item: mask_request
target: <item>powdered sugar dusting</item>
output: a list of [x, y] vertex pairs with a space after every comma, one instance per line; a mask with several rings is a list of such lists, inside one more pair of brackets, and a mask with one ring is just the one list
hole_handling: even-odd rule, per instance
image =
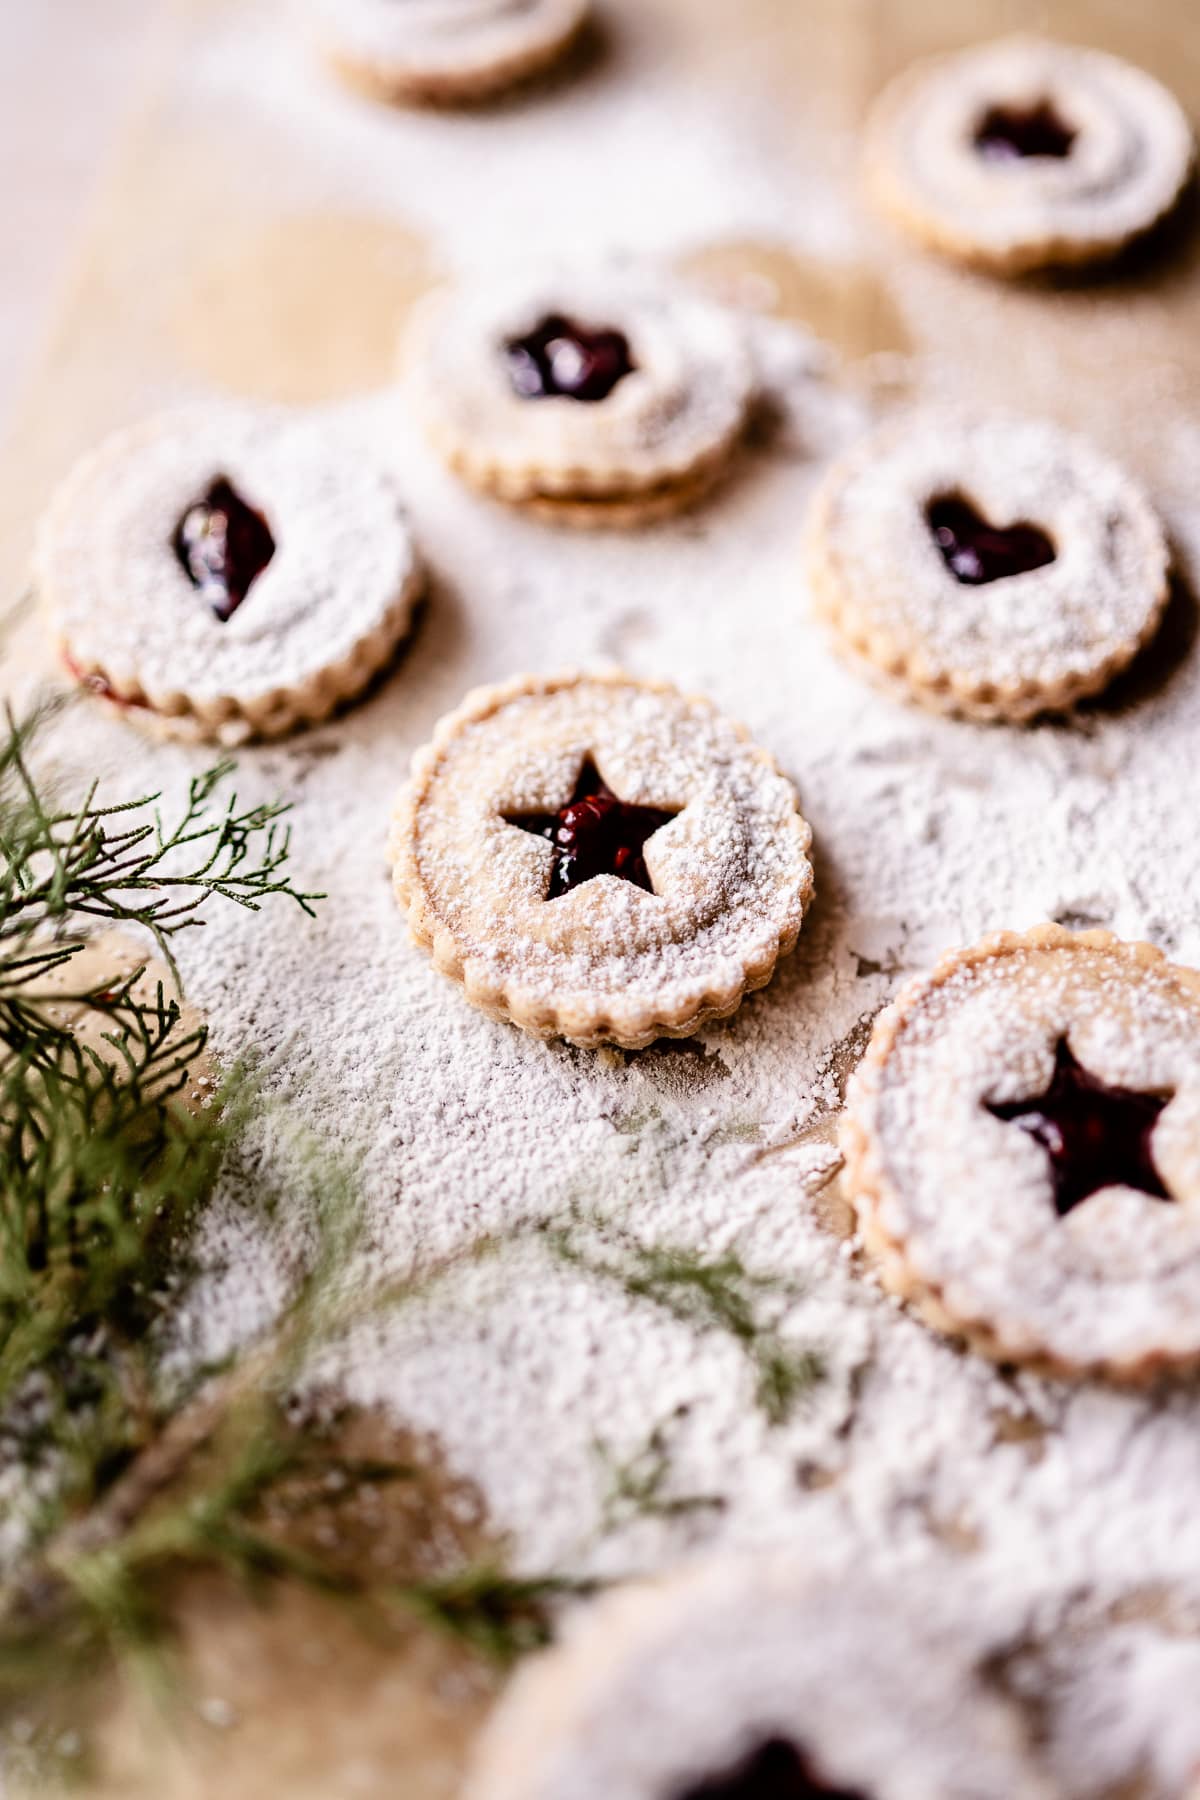
[[[435, 581], [421, 627], [391, 680], [336, 724], [241, 759], [243, 799], [284, 792], [296, 802], [295, 855], [306, 885], [329, 891], [318, 917], [219, 915], [180, 945], [186, 981], [227, 1057], [260, 1046], [270, 1081], [355, 1167], [371, 1251], [351, 1282], [430, 1272], [492, 1233], [499, 1245], [350, 1339], [321, 1373], [440, 1437], [452, 1467], [478, 1482], [521, 1570], [657, 1568], [699, 1547], [780, 1544], [912, 1577], [925, 1595], [944, 1595], [961, 1642], [1030, 1656], [1029, 1692], [1069, 1791], [1091, 1800], [1150, 1761], [1149, 1788], [1173, 1800], [1200, 1753], [1200, 1723], [1162, 1671], [1195, 1638], [1200, 1564], [1200, 1404], [1193, 1389], [1148, 1396], [1008, 1374], [958, 1350], [882, 1296], [836, 1222], [829, 1139], [845, 1079], [883, 1002], [948, 947], [1055, 916], [1158, 942], [1180, 962], [1200, 962], [1200, 777], [1194, 753], [1200, 677], [1186, 597], [1173, 607], [1162, 639], [1112, 699], [1070, 724], [980, 730], [883, 699], [833, 658], [811, 622], [797, 543], [816, 479], [869, 421], [859, 388], [816, 372], [803, 338], [772, 325], [762, 363], [785, 426], [755, 442], [710, 507], [645, 533], [578, 538], [477, 500], [426, 451], [402, 402], [384, 395], [326, 414], [391, 461]], [[816, 907], [771, 985], [686, 1047], [602, 1056], [538, 1042], [471, 1009], [405, 935], [383, 864], [386, 823], [412, 753], [472, 685], [606, 659], [708, 695], [781, 761], [815, 830]], [[196, 23], [169, 98], [172, 142], [187, 134], [208, 180], [221, 144], [269, 172], [279, 209], [370, 207], [427, 230], [454, 275], [479, 274], [513, 253], [513, 217], [532, 259], [575, 248], [674, 255], [699, 240], [767, 232], [799, 251], [854, 254], [873, 241], [854, 206], [856, 142], [814, 92], [780, 110], [755, 57], [711, 52], [702, 84], [687, 46], [704, 34], [694, 7], [609, 2], [617, 48], [609, 67], [501, 114], [455, 118], [374, 108], [345, 95], [264, 0], [246, 0]], [[1166, 290], [1005, 294], [888, 247], [881, 269], [926, 357], [901, 371], [956, 401], [980, 396], [1074, 420], [1147, 475], [1186, 576], [1200, 555], [1200, 456]], [[750, 1272], [788, 1282], [772, 1322], [790, 1345], [822, 1348], [829, 1374], [780, 1426], [763, 1417], [747, 1358], [726, 1332], [689, 1324], [549, 1253], [537, 1225], [595, 1211], [642, 1243], [739, 1254]], [[211, 1272], [193, 1307], [171, 1324], [177, 1367], [222, 1354], [259, 1325], [289, 1248], [312, 1224], [300, 1192], [263, 1228], [254, 1199], [254, 1157], [284, 1131], [276, 1117], [206, 1216], [198, 1249]], [[200, 382], [146, 326], [161, 257], [187, 259], [191, 219], [173, 190], [153, 259], [111, 283], [136, 346], [90, 379], [118, 420]], [[65, 780], [102, 773], [113, 797], [160, 786], [169, 808], [203, 755], [157, 748], [92, 709], [53, 740]], [[663, 1497], [715, 1496], [721, 1508], [611, 1515], [612, 1463], [637, 1457], [660, 1425], [670, 1453]], [[1120, 1623], [1137, 1606], [1145, 1682], [1127, 1680]], [[82, 327], [65, 368], [81, 385], [100, 338]], [[481, 167], [506, 195], [504, 207], [481, 204]], [[1104, 1767], [1091, 1751], [1096, 1710], [1106, 1718]]]
[[[374, 1247], [364, 1281], [434, 1269], [492, 1233], [500, 1252], [438, 1281], [421, 1302], [361, 1328], [313, 1375], [438, 1435], [452, 1464], [481, 1483], [518, 1567], [629, 1572], [704, 1545], [804, 1541], [911, 1570], [936, 1586], [970, 1566], [989, 1641], [1003, 1647], [1036, 1621], [1051, 1640], [1056, 1613], [1083, 1588], [1103, 1607], [1159, 1580], [1179, 1588], [1200, 1554], [1191, 1496], [1200, 1477], [1195, 1402], [1185, 1393], [1163, 1401], [1002, 1375], [884, 1303], [806, 1197], [829, 1171], [821, 1134], [871, 1017], [899, 977], [1001, 922], [1021, 926], [1055, 913], [1166, 941], [1179, 957], [1200, 957], [1200, 942], [1177, 898], [1200, 874], [1195, 838], [1179, 808], [1196, 675], [1190, 663], [1136, 709], [1096, 715], [1078, 728], [980, 729], [931, 719], [880, 698], [828, 657], [797, 578], [796, 522], [828, 450], [842, 446], [855, 409], [800, 357], [785, 364], [774, 327], [773, 367], [791, 367], [790, 431], [749, 455], [742, 482], [711, 510], [629, 540], [576, 540], [476, 502], [431, 457], [388, 399], [355, 410], [402, 462], [405, 492], [437, 578], [424, 630], [384, 691], [335, 725], [244, 765], [248, 792], [292, 792], [306, 873], [332, 896], [312, 927], [215, 918], [202, 943], [183, 945], [186, 975], [227, 1051], [260, 1041], [321, 1131], [353, 1154]], [[474, 679], [510, 668], [515, 646], [535, 666], [606, 653], [712, 693], [784, 761], [816, 830], [817, 908], [771, 986], [690, 1048], [602, 1058], [536, 1042], [473, 1011], [405, 936], [381, 865], [385, 824], [409, 756]], [[773, 1427], [756, 1408], [747, 1360], [721, 1331], [700, 1331], [509, 1236], [582, 1211], [610, 1216], [642, 1242], [739, 1253], [753, 1271], [799, 1283], [778, 1321], [790, 1342], [822, 1349], [829, 1375], [788, 1423]], [[249, 1196], [235, 1184], [204, 1228], [213, 1281], [177, 1329], [187, 1359], [222, 1351], [256, 1320], [265, 1272], [244, 1242]], [[665, 1420], [670, 1454], [666, 1495], [717, 1495], [722, 1509], [603, 1522], [612, 1464], [635, 1456]], [[131, 734], [95, 723], [88, 752], [130, 770]], [[153, 760], [154, 780], [178, 781], [192, 764], [172, 750]]]

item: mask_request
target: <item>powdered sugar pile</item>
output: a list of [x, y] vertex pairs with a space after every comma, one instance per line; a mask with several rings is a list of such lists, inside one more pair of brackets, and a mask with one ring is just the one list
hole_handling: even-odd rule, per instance
[[[364, 1322], [315, 1374], [439, 1437], [452, 1468], [478, 1482], [521, 1570], [653, 1568], [702, 1545], [790, 1544], [905, 1573], [961, 1605], [966, 1641], [1057, 1656], [1086, 1599], [1076, 1678], [1044, 1721], [1054, 1758], [1082, 1797], [1145, 1765], [1153, 1793], [1178, 1794], [1187, 1760], [1200, 1761], [1200, 1720], [1179, 1704], [1163, 1732], [1160, 1670], [1195, 1630], [1154, 1600], [1200, 1603], [1200, 1400], [1192, 1389], [1157, 1398], [998, 1373], [886, 1303], [837, 1232], [828, 1126], [871, 1019], [903, 975], [987, 931], [1058, 917], [1156, 941], [1182, 961], [1200, 961], [1197, 718], [1200, 671], [1184, 599], [1138, 673], [1075, 724], [990, 729], [932, 719], [875, 693], [831, 656], [809, 617], [798, 552], [805, 507], [822, 468], [870, 419], [858, 391], [824, 375], [805, 340], [777, 326], [755, 334], [785, 418], [749, 447], [731, 484], [695, 515], [634, 536], [557, 533], [473, 497], [431, 458], [394, 395], [367, 398], [329, 415], [396, 467], [434, 585], [418, 634], [396, 672], [362, 707], [304, 738], [242, 757], [241, 792], [293, 798], [297, 868], [330, 896], [311, 925], [294, 913], [220, 914], [180, 945], [186, 981], [226, 1056], [259, 1045], [278, 1091], [355, 1164], [371, 1248], [358, 1285], [437, 1268], [492, 1235], [495, 1254], [461, 1263], [386, 1317]], [[388, 816], [413, 751], [473, 684], [611, 659], [708, 695], [782, 762], [814, 827], [818, 897], [794, 955], [736, 1017], [683, 1046], [604, 1056], [537, 1042], [474, 1011], [407, 940], [383, 865]], [[539, 256], [567, 241], [675, 253], [702, 237], [770, 227], [807, 250], [855, 242], [849, 163], [819, 119], [767, 117], [745, 62], [700, 96], [670, 35], [688, 33], [690, 13], [616, 6], [617, 66], [509, 114], [461, 119], [380, 113], [345, 99], [276, 36], [278, 16], [263, 0], [198, 38], [171, 103], [205, 142], [251, 118], [288, 198], [393, 206], [433, 229], [445, 261], [480, 266], [515, 246]], [[1195, 431], [1165, 369], [1154, 417], [1129, 428], [1131, 376], [1072, 390], [1045, 344], [1079, 335], [1052, 300], [1014, 300], [1012, 367], [986, 366], [1000, 304], [909, 261], [888, 272], [926, 356], [907, 371], [952, 397], [999, 385], [1012, 403], [1087, 421], [1146, 476], [1186, 568], [1200, 551]], [[789, 1284], [762, 1301], [782, 1342], [823, 1351], [828, 1376], [777, 1426], [755, 1402], [755, 1373], [741, 1345], [559, 1257], [539, 1226], [599, 1213], [635, 1243], [739, 1255], [748, 1270]], [[252, 1150], [205, 1220], [199, 1249], [211, 1272], [171, 1335], [176, 1368], [219, 1356], [259, 1328], [312, 1221], [301, 1203], [266, 1227], [255, 1209]], [[177, 795], [202, 755], [156, 748], [97, 712], [55, 740], [66, 774], [106, 770], [123, 794], [147, 784]], [[611, 1509], [612, 1468], [640, 1456], [657, 1428], [670, 1450], [662, 1495], [720, 1501], [679, 1513]], [[1125, 1681], [1109, 1616], [1142, 1605], [1145, 1682]], [[1112, 306], [1096, 327], [1132, 364], [1145, 328]], [[1088, 1750], [1095, 1709], [1107, 1719], [1104, 1770]], [[172, 366], [120, 403], [154, 405]], [[503, 208], [480, 199], [483, 147]]]

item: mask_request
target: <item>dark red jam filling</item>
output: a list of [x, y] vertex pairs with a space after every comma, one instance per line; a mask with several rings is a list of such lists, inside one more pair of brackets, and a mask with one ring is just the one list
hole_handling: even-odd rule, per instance
[[855, 1791], [826, 1785], [816, 1778], [808, 1762], [794, 1746], [784, 1739], [771, 1738], [734, 1770], [703, 1782], [676, 1796], [673, 1800], [866, 1800], [865, 1796]]
[[1062, 1217], [1105, 1186], [1124, 1185], [1163, 1201], [1171, 1200], [1154, 1163], [1151, 1142], [1152, 1130], [1171, 1096], [1109, 1087], [1079, 1064], [1064, 1038], [1057, 1046], [1054, 1074], [1044, 1095], [1016, 1102], [987, 1105], [994, 1117], [1020, 1126], [1048, 1153], [1057, 1210]]
[[946, 566], [962, 585], [980, 585], [1040, 568], [1054, 561], [1056, 553], [1052, 540], [1036, 525], [1024, 521], [1002, 529], [992, 526], [960, 495], [944, 495], [932, 501], [927, 510], [927, 522]]
[[649, 892], [654, 892], [643, 854], [645, 842], [675, 816], [674, 811], [623, 802], [609, 789], [590, 758], [584, 763], [571, 800], [554, 814], [521, 814], [506, 816], [506, 822], [547, 839], [554, 847], [555, 853], [547, 900], [567, 893], [602, 874], [616, 875]]
[[510, 380], [515, 392], [523, 398], [566, 397], [587, 403], [605, 400], [621, 380], [635, 369], [626, 337], [612, 328], [588, 328], [560, 314], [545, 317], [527, 336], [509, 341], [504, 348]]
[[218, 619], [226, 622], [243, 602], [255, 581], [275, 556], [275, 543], [265, 518], [245, 502], [225, 477], [219, 477], [205, 495], [188, 507], [175, 532], [172, 544], [179, 562], [203, 598], [208, 601]]
[[1063, 159], [1069, 155], [1077, 133], [1059, 114], [1050, 100], [1043, 100], [1028, 108], [996, 106], [989, 109], [980, 121], [974, 137], [975, 148], [987, 161], [1012, 162], [1035, 158]]
[[85, 673], [69, 654], [64, 651], [61, 659], [68, 673], [79, 685], [116, 706], [124, 708], [138, 708], [149, 707], [147, 702], [122, 696], [117, 693], [103, 675], [96, 673]]

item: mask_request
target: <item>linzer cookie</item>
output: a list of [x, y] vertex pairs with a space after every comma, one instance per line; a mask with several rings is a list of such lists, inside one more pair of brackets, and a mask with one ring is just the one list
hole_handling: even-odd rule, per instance
[[1048, 1800], [1053, 1789], [1036, 1764], [1020, 1716], [957, 1632], [939, 1622], [927, 1596], [874, 1584], [862, 1576], [826, 1573], [791, 1555], [715, 1563], [657, 1584], [628, 1587], [598, 1602], [560, 1645], [525, 1664], [485, 1730], [466, 1788], [466, 1800], [796, 1800]]
[[925, 706], [985, 720], [1017, 721], [1064, 708], [1103, 689], [1154, 634], [1168, 597], [1168, 550], [1162, 530], [1141, 490], [1120, 468], [1082, 440], [1045, 421], [927, 409], [891, 421], [834, 464], [814, 498], [807, 531], [807, 565], [813, 605], [845, 652]]
[[769, 756], [708, 702], [660, 685], [614, 673], [521, 679], [475, 692], [437, 727], [432, 743], [419, 753], [394, 817], [391, 846], [396, 892], [415, 938], [478, 1007], [540, 1036], [639, 1047], [661, 1036], [683, 1036], [736, 1010], [746, 993], [767, 983], [780, 956], [793, 947], [812, 891], [809, 828], [797, 810], [795, 792]]
[[232, 744], [321, 721], [359, 693], [392, 656], [408, 629], [421, 578], [417, 552], [391, 479], [357, 443], [344, 441], [313, 415], [209, 404], [162, 416], [118, 433], [78, 464], [55, 496], [39, 528], [34, 574], [57, 648], [71, 677], [135, 722], [169, 735]]
[[734, 314], [665, 277], [645, 270], [609, 268], [484, 283], [431, 297], [407, 337], [402, 355], [411, 397], [432, 441], [450, 467], [476, 488], [554, 521], [574, 526], [638, 524], [691, 505], [725, 470], [747, 419], [752, 393], [751, 362], [741, 326]]
[[1111, 55], [1031, 37], [989, 43], [915, 66], [890, 84], [876, 104], [867, 129], [865, 171], [878, 206], [920, 241], [960, 260], [1006, 275], [1057, 265], [1082, 264], [1105, 258], [1151, 228], [1173, 208], [1190, 174], [1194, 139], [1188, 120], [1172, 94], [1147, 73]]
[[1200, 1364], [1200, 972], [1170, 965], [1148, 945], [1048, 925], [1023, 936], [1005, 933], [945, 958], [928, 978], [911, 984], [877, 1022], [866, 1055], [850, 1086], [843, 1129], [847, 1188], [886, 1283], [941, 1329], [963, 1333], [980, 1349], [1002, 1360], [1029, 1361], [1059, 1373], [1139, 1380]]
[[578, 35], [589, 11], [588, 0], [309, 0], [321, 45], [336, 68], [355, 85], [386, 101], [451, 105], [485, 99], [540, 72], [559, 59]]

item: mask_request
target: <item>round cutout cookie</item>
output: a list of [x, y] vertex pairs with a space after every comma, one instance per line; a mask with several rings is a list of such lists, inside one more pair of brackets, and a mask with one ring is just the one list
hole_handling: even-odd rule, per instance
[[736, 1010], [746, 993], [763, 986], [796, 940], [813, 889], [809, 827], [798, 812], [794, 790], [770, 757], [708, 702], [661, 684], [612, 673], [526, 678], [471, 693], [417, 756], [394, 816], [390, 847], [396, 894], [415, 939], [476, 1006], [539, 1036], [636, 1048], [663, 1036], [682, 1036]]
[[444, 105], [467, 104], [489, 98], [539, 73], [560, 59], [578, 36], [589, 14], [589, 0], [308, 0], [322, 51], [346, 81], [387, 102]]
[[818, 1800], [1049, 1800], [1053, 1791], [1034, 1760], [1018, 1710], [1000, 1692], [927, 1597], [898, 1586], [883, 1587], [854, 1572], [825, 1572], [792, 1555], [777, 1553], [707, 1564], [658, 1582], [615, 1590], [578, 1617], [562, 1643], [524, 1664], [482, 1735], [464, 1800]]
[[38, 530], [33, 575], [55, 644], [71, 677], [133, 722], [164, 735], [234, 744], [319, 722], [359, 693], [389, 661], [408, 630], [423, 577], [417, 551], [391, 477], [359, 444], [316, 415], [210, 403], [160, 415], [115, 434], [75, 466], [50, 503]]
[[876, 101], [866, 129], [865, 168], [869, 191], [880, 209], [920, 242], [959, 260], [1008, 276], [1047, 267], [1086, 264], [1108, 257], [1158, 223], [1173, 208], [1190, 176], [1194, 146], [1191, 125], [1175, 97], [1152, 76], [1112, 55], [1033, 37], [1013, 37], [917, 64], [894, 81]]
[[1200, 1365], [1200, 972], [1171, 965], [1151, 946], [1046, 925], [1023, 935], [1003, 933], [945, 958], [930, 975], [909, 985], [878, 1019], [862, 1063], [850, 1083], [842, 1130], [846, 1189], [887, 1286], [908, 1300], [937, 1328], [964, 1335], [985, 1354], [1071, 1376], [1099, 1374], [1134, 1382]]
[[481, 492], [567, 525], [636, 525], [694, 504], [727, 468], [749, 415], [753, 390], [751, 361], [742, 326], [734, 313], [691, 292], [669, 276], [642, 268], [609, 267], [518, 276], [435, 294], [418, 310], [401, 349], [407, 391], [431, 441], [449, 467]]
[[827, 473], [814, 498], [807, 523], [806, 564], [813, 606], [850, 658], [926, 707], [986, 721], [1020, 721], [1065, 708], [1102, 690], [1155, 634], [1169, 595], [1169, 553], [1163, 531], [1141, 489], [1124, 471], [1083, 440], [1044, 420], [926, 409], [893, 419], [848, 452]]

